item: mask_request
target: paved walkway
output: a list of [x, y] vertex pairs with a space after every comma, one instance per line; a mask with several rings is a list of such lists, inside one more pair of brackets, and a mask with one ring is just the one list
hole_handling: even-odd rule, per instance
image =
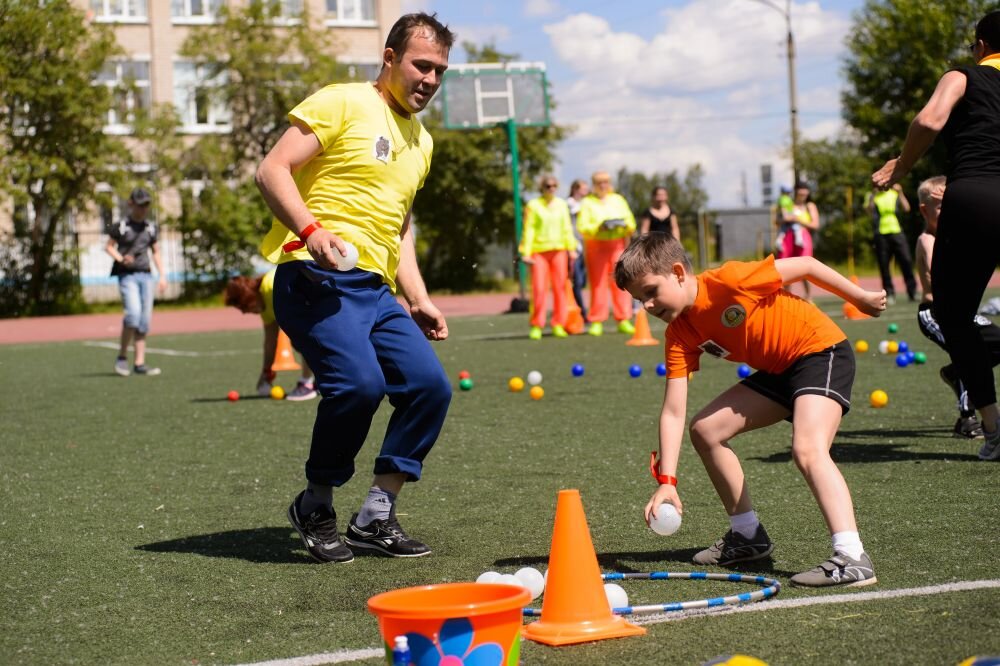
[[[60, 341], [117, 338], [120, 334], [121, 313], [105, 314], [43, 317], [0, 320], [0, 344], [36, 343]], [[259, 329], [261, 324], [258, 315], [243, 315], [233, 307], [178, 310], [159, 310], [154, 313], [153, 335]], [[447, 317], [500, 314], [506, 312], [516, 294], [439, 295], [433, 297], [433, 301]], [[860, 278], [861, 285], [869, 289], [879, 288], [880, 280], [876, 277]], [[1000, 273], [995, 273], [990, 282], [991, 287], [1000, 287]], [[897, 279], [896, 294], [906, 294], [902, 281]], [[813, 294], [824, 295], [825, 291], [815, 288]]]

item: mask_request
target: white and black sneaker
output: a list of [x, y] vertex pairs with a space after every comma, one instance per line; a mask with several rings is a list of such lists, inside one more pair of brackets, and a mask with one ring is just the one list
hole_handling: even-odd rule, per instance
[[761, 559], [769, 556], [773, 550], [774, 546], [762, 524], [759, 524], [754, 536], [748, 539], [737, 532], [730, 530], [712, 546], [695, 554], [692, 561], [696, 564], [726, 566], [740, 562]]
[[979, 460], [990, 461], [1000, 460], [1000, 426], [993, 432], [988, 432], [984, 430], [984, 436], [985, 440], [978, 454]]
[[131, 373], [128, 360], [126, 357], [117, 357], [114, 364], [114, 369], [115, 373], [121, 376], [129, 376]]
[[397, 520], [394, 507], [390, 512], [389, 518], [384, 520], [374, 520], [368, 525], [364, 527], [357, 525], [358, 514], [353, 514], [343, 540], [352, 548], [375, 551], [391, 557], [419, 557], [431, 554], [431, 549], [426, 545], [407, 536]]
[[304, 492], [303, 490], [293, 501], [288, 510], [288, 519], [299, 534], [309, 555], [319, 562], [329, 562], [344, 563], [351, 562], [354, 558], [353, 552], [345, 545], [338, 532], [335, 513], [324, 506], [319, 507], [309, 514], [302, 516], [299, 506]]
[[796, 585], [810, 587], [824, 587], [833, 586], [856, 587], [866, 586], [878, 583], [874, 572], [872, 563], [867, 553], [863, 552], [858, 560], [836, 551], [830, 558], [814, 568], [791, 577], [791, 582]]

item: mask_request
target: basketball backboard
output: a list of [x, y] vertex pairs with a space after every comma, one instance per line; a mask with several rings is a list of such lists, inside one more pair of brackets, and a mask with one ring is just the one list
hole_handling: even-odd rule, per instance
[[546, 126], [550, 124], [545, 69], [544, 63], [487, 63], [454, 65], [445, 72], [442, 87], [442, 102], [445, 128], [453, 129], [472, 129], [490, 127], [513, 119], [517, 126]]

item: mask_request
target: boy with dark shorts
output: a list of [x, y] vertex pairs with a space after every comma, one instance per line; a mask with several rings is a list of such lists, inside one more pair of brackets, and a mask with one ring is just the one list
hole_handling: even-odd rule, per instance
[[754, 511], [740, 462], [729, 443], [733, 436], [789, 419], [793, 425], [792, 457], [809, 485], [832, 535], [833, 555], [817, 567], [791, 577], [794, 584], [813, 587], [870, 585], [877, 582], [869, 556], [865, 552], [857, 529], [850, 492], [829, 451], [843, 415], [848, 411], [855, 369], [853, 353], [844, 333], [816, 307], [782, 289], [785, 285], [806, 279], [854, 304], [865, 313], [877, 317], [886, 307], [886, 292], [866, 291], [813, 258], [805, 256], [749, 262], [732, 262], [695, 276], [682, 247], [671, 236], [654, 234], [641, 237], [625, 251], [615, 267], [615, 282], [642, 303], [648, 313], [668, 323], [665, 356], [668, 371], [665, 396], [659, 424], [659, 460], [651, 465], [659, 486], [644, 510], [648, 522], [664, 501], [683, 511], [675, 481], [685, 421], [689, 373], [698, 370], [702, 352], [755, 367], [758, 371], [721, 394], [691, 419], [690, 437], [729, 516], [731, 529], [714, 545], [694, 555], [695, 564], [724, 566], [770, 556], [774, 546]]
[[[924, 232], [917, 238], [915, 264], [923, 295], [918, 311], [918, 324], [923, 335], [947, 352], [945, 340], [933, 311], [933, 294], [931, 278], [931, 266], [939, 216], [946, 185], [946, 176], [935, 176], [922, 182], [918, 189], [919, 208], [926, 225]], [[955, 436], [973, 439], [983, 439], [983, 431], [967, 392], [953, 364], [949, 364], [940, 369], [940, 376], [956, 395], [959, 412], [953, 431]], [[1000, 328], [978, 313], [973, 319], [990, 353], [990, 359], [993, 366], [1000, 364]]]

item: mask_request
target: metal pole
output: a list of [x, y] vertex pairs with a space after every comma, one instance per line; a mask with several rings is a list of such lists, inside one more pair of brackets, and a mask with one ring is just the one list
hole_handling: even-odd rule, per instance
[[789, 85], [790, 123], [791, 131], [791, 158], [794, 182], [799, 182], [798, 153], [798, 120], [797, 95], [795, 69], [795, 51], [794, 40], [791, 25], [791, 13], [790, 0], [786, 0], [785, 16], [787, 31], [786, 49]]
[[[516, 122], [512, 116], [506, 121], [505, 125], [508, 138], [511, 158], [511, 169], [516, 245], [520, 246], [522, 234], [522, 207], [520, 186], [519, 159]], [[519, 284], [519, 298], [523, 301], [526, 297], [526, 269], [518, 253], [516, 262]]]

